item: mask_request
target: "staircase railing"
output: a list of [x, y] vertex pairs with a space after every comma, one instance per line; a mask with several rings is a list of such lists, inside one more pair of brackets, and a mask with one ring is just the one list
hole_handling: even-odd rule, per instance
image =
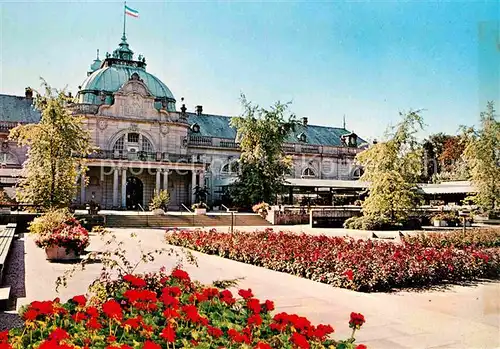
[[231, 211], [228, 207], [223, 204], [220, 205], [224, 208], [225, 208], [228, 213], [231, 213], [231, 220], [230, 233], [233, 233], [234, 229], [234, 222], [235, 224], [234, 217], [234, 211]]
[[185, 209], [190, 213], [192, 214], [192, 224], [194, 228], [195, 225], [195, 216], [194, 212], [187, 207], [187, 206], [182, 203], [181, 202], [181, 206]]

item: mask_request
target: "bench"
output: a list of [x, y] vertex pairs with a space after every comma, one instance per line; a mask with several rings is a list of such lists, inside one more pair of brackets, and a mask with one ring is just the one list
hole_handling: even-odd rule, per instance
[[[16, 225], [15, 223], [9, 223], [0, 234], [0, 286], [3, 281], [4, 273], [6, 270], [5, 264], [15, 235]], [[6, 309], [8, 301], [10, 297], [10, 287], [4, 287], [0, 289], [0, 309], [2, 310]]]

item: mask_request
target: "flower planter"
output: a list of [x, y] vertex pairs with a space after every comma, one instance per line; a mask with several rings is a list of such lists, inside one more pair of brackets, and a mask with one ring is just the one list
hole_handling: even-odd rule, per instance
[[448, 225], [448, 223], [446, 221], [442, 220], [434, 220], [433, 225], [436, 227], [447, 227]]
[[205, 215], [206, 213], [206, 208], [195, 208], [194, 211], [196, 215]]
[[152, 211], [153, 215], [164, 215], [165, 213], [163, 209], [155, 209]]
[[66, 251], [68, 250], [64, 247], [56, 246], [52, 247], [49, 247], [45, 249], [47, 260], [73, 260], [78, 259], [78, 256], [75, 251], [71, 250]]
[[259, 214], [262, 218], [266, 219], [268, 214], [267, 210], [261, 210], [260, 209]]

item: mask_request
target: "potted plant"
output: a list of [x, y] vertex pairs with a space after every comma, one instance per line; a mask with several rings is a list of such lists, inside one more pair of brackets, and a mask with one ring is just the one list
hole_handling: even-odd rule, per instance
[[444, 213], [437, 213], [439, 214], [435, 214], [431, 219], [433, 226], [438, 227], [444, 227], [448, 226], [448, 224], [446, 220], [446, 214]]
[[170, 196], [167, 190], [160, 190], [158, 193], [155, 189], [153, 196], [149, 205], [150, 210], [152, 210], [153, 214], [160, 215], [165, 214], [166, 210], [167, 212], [168, 205], [170, 201]]
[[29, 230], [31, 234], [35, 235], [35, 244], [39, 247], [45, 249], [46, 255], [48, 260], [70, 260], [77, 259], [79, 255], [83, 253], [85, 249], [89, 244], [89, 238], [88, 231], [81, 225], [79, 221], [72, 216], [67, 209], [49, 211], [41, 216], [36, 218], [30, 223]]
[[89, 215], [97, 215], [100, 209], [100, 205], [93, 200], [91, 200], [91, 201], [87, 203], [86, 208], [88, 212]]
[[192, 205], [192, 209], [194, 210], [195, 214], [199, 215], [203, 215], [206, 214], [207, 205], [205, 203], [201, 202], [197, 203]]
[[258, 213], [262, 218], [266, 218], [270, 207], [269, 204], [265, 203], [266, 202], [262, 202], [257, 204], [252, 207], [253, 212]]

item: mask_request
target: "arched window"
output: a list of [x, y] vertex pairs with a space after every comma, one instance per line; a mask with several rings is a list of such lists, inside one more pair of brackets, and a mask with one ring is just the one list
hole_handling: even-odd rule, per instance
[[316, 176], [314, 170], [311, 168], [310, 167], [306, 168], [303, 172], [303, 177], [314, 177]]
[[9, 152], [0, 152], [0, 163], [3, 165], [19, 165], [19, 162], [16, 156]]
[[358, 179], [362, 176], [364, 172], [363, 169], [358, 167], [358, 168], [355, 169], [352, 176], [354, 179]]
[[221, 171], [221, 173], [226, 174], [234, 174], [238, 173], [239, 169], [239, 162], [237, 161], [231, 161], [222, 166]]
[[[116, 140], [113, 146], [113, 152], [117, 152], [122, 153], [124, 150], [133, 152], [137, 151], [141, 151], [149, 153], [154, 152], [154, 148], [151, 141], [144, 135], [136, 132], [130, 132], [124, 134]], [[134, 148], [135, 151], [130, 149]]]

